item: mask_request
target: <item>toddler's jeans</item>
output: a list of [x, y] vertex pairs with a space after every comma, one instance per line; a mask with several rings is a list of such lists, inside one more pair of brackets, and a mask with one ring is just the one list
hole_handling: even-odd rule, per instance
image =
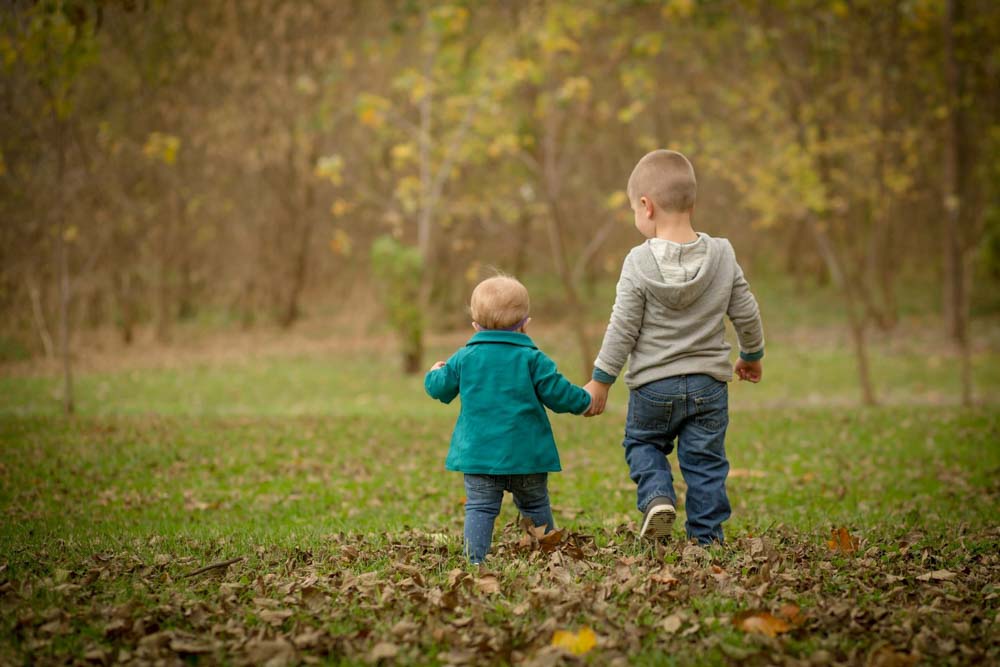
[[486, 475], [464, 474], [466, 494], [464, 537], [466, 554], [472, 564], [481, 563], [489, 551], [495, 520], [500, 511], [504, 492], [509, 491], [512, 495], [516, 506], [522, 515], [532, 521], [535, 526], [546, 526], [549, 533], [554, 527], [547, 486], [547, 473], [511, 475]]

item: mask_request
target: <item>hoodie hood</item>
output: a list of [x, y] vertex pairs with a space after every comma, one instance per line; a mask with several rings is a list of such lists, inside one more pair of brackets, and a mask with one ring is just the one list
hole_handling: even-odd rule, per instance
[[706, 253], [701, 267], [692, 279], [683, 283], [665, 283], [651, 245], [648, 241], [632, 250], [632, 257], [637, 273], [642, 281], [642, 286], [662, 304], [672, 309], [684, 309], [699, 298], [714, 281], [724, 250], [724, 241], [699, 232], [706, 244]]

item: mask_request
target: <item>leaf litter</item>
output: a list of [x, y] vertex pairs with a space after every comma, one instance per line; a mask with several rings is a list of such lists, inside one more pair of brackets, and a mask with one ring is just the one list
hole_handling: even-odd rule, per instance
[[[202, 560], [170, 553], [159, 544], [153, 556], [130, 552], [68, 553], [31, 564], [6, 562], [0, 566], [0, 591], [6, 639], [0, 640], [2, 662], [48, 664], [84, 660], [104, 665], [188, 661], [279, 666], [333, 660], [378, 663], [511, 664], [544, 665], [592, 659], [601, 664], [623, 663], [644, 652], [668, 653], [688, 662], [712, 652], [723, 662], [902, 665], [919, 662], [994, 663], [1000, 660], [1000, 557], [996, 548], [963, 549], [955, 544], [930, 548], [927, 536], [899, 539], [868, 535], [865, 544], [849, 535], [851, 564], [831, 560], [828, 540], [777, 528], [764, 535], [737, 537], [724, 547], [703, 548], [677, 541], [655, 544], [639, 542], [627, 523], [585, 534], [566, 529], [546, 532], [513, 523], [503, 527], [485, 567], [465, 564], [457, 535], [411, 530], [390, 535], [331, 534], [309, 549], [261, 545], [223, 567], [183, 579], [202, 562], [220, 562], [216, 545], [191, 543], [190, 552], [205, 554]], [[1000, 544], [1000, 529], [993, 527], [974, 537], [979, 546]]]

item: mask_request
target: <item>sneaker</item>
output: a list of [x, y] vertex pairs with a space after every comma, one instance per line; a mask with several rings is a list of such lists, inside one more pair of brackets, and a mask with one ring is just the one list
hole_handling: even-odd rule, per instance
[[653, 539], [670, 536], [676, 515], [675, 507], [668, 498], [660, 496], [653, 499], [646, 508], [640, 533], [640, 537]]

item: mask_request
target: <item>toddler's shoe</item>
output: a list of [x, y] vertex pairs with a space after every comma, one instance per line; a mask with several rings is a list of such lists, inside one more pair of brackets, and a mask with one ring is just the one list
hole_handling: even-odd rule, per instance
[[646, 507], [640, 535], [641, 538], [655, 539], [670, 536], [672, 528], [676, 515], [675, 507], [667, 497], [654, 497]]

